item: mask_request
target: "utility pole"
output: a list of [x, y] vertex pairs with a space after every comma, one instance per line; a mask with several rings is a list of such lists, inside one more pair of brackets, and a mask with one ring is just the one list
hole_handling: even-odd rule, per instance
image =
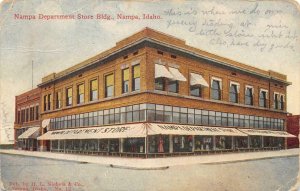
[[33, 88], [33, 59], [32, 61], [32, 90]]

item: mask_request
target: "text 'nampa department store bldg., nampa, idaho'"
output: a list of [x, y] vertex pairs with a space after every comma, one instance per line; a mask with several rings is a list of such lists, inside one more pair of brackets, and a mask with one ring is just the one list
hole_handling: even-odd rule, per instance
[[189, 46], [182, 40], [151, 29], [145, 29], [119, 42], [112, 48], [64, 71], [46, 76], [38, 86], [41, 90], [41, 105], [40, 109], [42, 125], [40, 130], [39, 143], [41, 150], [47, 149], [54, 152], [137, 156], [148, 157], [164, 155], [213, 153], [220, 152], [245, 150], [279, 149], [284, 148], [286, 144], [286, 137], [293, 136], [286, 132], [286, 88], [290, 83], [286, 81], [286, 76], [273, 71], [266, 71], [236, 62]]

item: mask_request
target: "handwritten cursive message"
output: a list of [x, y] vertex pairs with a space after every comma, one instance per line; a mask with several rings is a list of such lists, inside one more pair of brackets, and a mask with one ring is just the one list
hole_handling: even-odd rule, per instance
[[286, 21], [289, 15], [278, 7], [272, 8], [266, 8], [260, 5], [260, 3], [256, 2], [243, 7], [233, 8], [228, 6], [213, 4], [209, 6], [197, 7], [175, 8], [169, 8], [164, 10], [164, 20], [167, 28], [173, 28], [182, 27], [187, 31], [200, 38], [207, 38], [209, 45], [227, 47], [246, 47], [259, 50], [261, 52], [269, 52], [283, 49], [294, 52], [297, 44], [299, 36], [297, 31], [292, 24]]

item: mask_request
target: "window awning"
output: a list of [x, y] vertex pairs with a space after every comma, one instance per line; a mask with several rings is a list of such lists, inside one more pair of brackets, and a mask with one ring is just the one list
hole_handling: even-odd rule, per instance
[[172, 79], [173, 77], [173, 76], [164, 65], [156, 64], [155, 65], [155, 78], [165, 77], [166, 78]]
[[280, 137], [284, 137], [288, 138], [288, 137], [290, 138], [297, 137], [284, 131], [278, 131], [266, 130], [250, 129], [240, 129], [240, 131], [247, 134], [247, 135], [256, 136], [265, 136]]
[[50, 123], [50, 119], [44, 119], [42, 122], [42, 128], [46, 128]]
[[122, 125], [114, 126], [97, 127], [89, 128], [73, 129], [69, 129], [50, 131], [49, 131], [36, 139], [40, 140], [54, 140], [75, 139], [97, 139], [118, 138], [131, 138], [146, 137], [146, 129], [145, 124], [141, 123], [139, 124]]
[[207, 87], [209, 87], [209, 85], [206, 81], [202, 76], [202, 75], [197, 74], [193, 73], [191, 73], [190, 85], [201, 85]]
[[39, 135], [39, 131], [40, 127], [31, 127], [23, 133], [19, 136], [18, 135], [18, 139], [24, 139], [33, 138], [37, 138]]
[[174, 80], [183, 81], [187, 81], [187, 79], [181, 74], [177, 68], [175, 68], [169, 67], [169, 70], [170, 72], [173, 76], [172, 80], [173, 79]]
[[248, 135], [241, 132], [234, 128], [211, 127], [201, 126], [184, 125], [168, 124], [161, 124], [151, 123], [149, 124], [148, 125], [148, 135], [155, 135], [159, 134], [172, 135], [199, 135], [214, 136], [212, 135], [219, 136], [246, 136]]

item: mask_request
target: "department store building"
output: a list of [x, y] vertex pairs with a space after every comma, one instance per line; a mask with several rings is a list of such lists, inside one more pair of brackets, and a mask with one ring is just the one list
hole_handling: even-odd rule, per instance
[[40, 108], [41, 118], [43, 122], [41, 134], [38, 138], [41, 151], [48, 149], [53, 152], [78, 153], [86, 154], [149, 157], [229, 152], [282, 149], [286, 148], [286, 138], [294, 136], [286, 132], [286, 89], [289, 84], [285, 75], [269, 70], [263, 70], [212, 54], [188, 45], [183, 40], [146, 27], [141, 31], [116, 43], [116, 46], [63, 71], [46, 76], [38, 86], [41, 90], [41, 101]]

